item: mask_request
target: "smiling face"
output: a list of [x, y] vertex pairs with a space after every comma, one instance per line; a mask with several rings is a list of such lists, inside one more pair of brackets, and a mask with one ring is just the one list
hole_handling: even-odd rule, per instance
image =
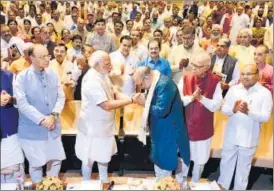
[[132, 44], [132, 40], [129, 40], [125, 39], [121, 42], [120, 46], [120, 50], [123, 56], [127, 57], [129, 55]]
[[149, 44], [148, 50], [149, 52], [150, 57], [153, 59], [158, 59], [159, 57], [160, 50], [159, 43], [155, 40], [156, 41], [151, 41]]

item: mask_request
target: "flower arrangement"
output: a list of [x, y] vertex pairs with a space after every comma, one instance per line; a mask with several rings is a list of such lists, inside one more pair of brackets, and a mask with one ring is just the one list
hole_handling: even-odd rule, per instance
[[64, 183], [57, 177], [49, 176], [47, 177], [42, 179], [36, 186], [36, 190], [64, 190]]
[[181, 189], [179, 182], [178, 184], [177, 180], [171, 177], [167, 177], [160, 179], [156, 184], [155, 186], [155, 190], [180, 190], [180, 187]]

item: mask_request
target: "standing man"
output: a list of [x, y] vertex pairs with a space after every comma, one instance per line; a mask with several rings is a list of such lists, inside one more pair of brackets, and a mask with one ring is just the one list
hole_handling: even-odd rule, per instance
[[250, 23], [250, 20], [247, 14], [244, 13], [244, 8], [240, 6], [238, 7], [237, 8], [237, 13], [234, 13], [232, 17], [232, 19], [230, 25], [230, 34], [229, 39], [231, 40], [232, 44], [232, 45], [236, 45], [236, 39], [239, 32], [241, 30], [245, 28], [248, 28]]
[[269, 64], [266, 63], [267, 57], [267, 56], [269, 53], [268, 47], [264, 45], [260, 45], [255, 49], [254, 56], [255, 62], [259, 71], [259, 77], [258, 82], [265, 87], [272, 93], [273, 93], [273, 66]]
[[199, 182], [205, 165], [209, 159], [211, 144], [212, 137], [214, 133], [213, 123], [214, 121], [214, 112], [218, 110], [220, 106], [222, 101], [221, 86], [219, 82], [219, 78], [213, 74], [209, 71], [210, 67], [211, 60], [210, 56], [206, 53], [200, 53], [195, 56], [192, 61], [193, 74], [185, 74], [181, 79], [178, 85], [182, 100], [185, 107], [185, 115], [188, 132], [190, 141], [190, 145], [191, 159], [194, 163], [192, 174], [192, 182]]
[[[157, 179], [160, 179], [164, 177], [171, 176], [173, 170], [176, 170], [176, 177], [179, 183], [183, 182], [183, 177], [188, 172], [182, 169], [182, 159], [185, 164], [189, 165], [190, 161], [189, 142], [187, 131], [184, 120], [183, 105], [180, 99], [180, 95], [176, 86], [172, 79], [162, 74], [156, 70], [152, 70], [150, 67], [141, 67], [137, 68], [134, 74], [134, 82], [143, 89], [149, 90], [149, 92], [146, 99], [140, 96], [137, 102], [141, 105], [145, 106], [143, 113], [141, 130], [144, 131], [143, 135], [145, 135], [145, 131], [148, 123], [150, 138], [151, 136], [151, 149], [150, 158], [154, 164], [154, 168]], [[139, 134], [139, 140], [145, 144], [146, 144], [146, 136], [142, 136]], [[180, 155], [178, 160], [178, 151]]]
[[259, 72], [255, 64], [251, 65], [246, 65], [243, 69], [241, 75], [241, 83], [230, 88], [227, 94], [221, 111], [229, 117], [226, 129], [225, 130], [221, 161], [220, 166], [220, 175], [218, 183], [226, 189], [229, 189], [234, 173], [235, 167], [236, 165], [235, 181], [233, 190], [245, 190], [248, 183], [248, 179], [252, 163], [253, 157], [256, 151], [258, 144], [260, 132], [260, 124], [269, 120], [273, 104], [271, 92], [269, 91], [258, 82], [259, 76]]
[[50, 56], [46, 47], [37, 43], [29, 53], [32, 64], [29, 68], [19, 73], [16, 79], [15, 88], [15, 92], [19, 113], [19, 122], [18, 133], [20, 144], [29, 163], [29, 171], [31, 179], [34, 183], [41, 182], [43, 171], [42, 167], [47, 163], [47, 176], [58, 176], [61, 165], [61, 161], [65, 159], [65, 154], [61, 139], [61, 130], [59, 116], [63, 108], [65, 100], [64, 94], [61, 85], [60, 81], [56, 73], [48, 68]]
[[83, 180], [90, 180], [93, 165], [96, 160], [98, 167], [100, 180], [105, 183], [108, 179], [107, 168], [112, 156], [117, 152], [117, 145], [114, 137], [115, 133], [115, 109], [120, 108], [126, 105], [133, 103], [133, 99], [122, 95], [116, 92], [115, 96], [117, 100], [114, 99], [114, 91], [108, 75], [111, 71], [112, 67], [108, 54], [103, 51], [95, 51], [92, 55], [89, 61], [90, 68], [83, 79], [82, 86], [82, 108], [80, 112], [78, 127], [78, 130], [75, 147], [76, 155], [82, 162], [82, 170]]
[[182, 67], [182, 63], [186, 63], [186, 65], [189, 65], [184, 69], [188, 72], [191, 68], [190, 64], [187, 64], [192, 62], [192, 58], [193, 56], [205, 51], [198, 45], [199, 44], [194, 43], [195, 37], [195, 28], [192, 27], [188, 25], [185, 25], [182, 29], [182, 34], [183, 32], [182, 39], [182, 44], [173, 49], [172, 50], [169, 57], [169, 60], [171, 67], [173, 75], [173, 79], [177, 85], [182, 76], [182, 70], [181, 72]]
[[251, 45], [252, 36], [252, 32], [251, 29], [245, 28], [246, 29], [242, 29], [239, 33], [239, 38], [240, 44], [232, 47], [230, 48], [229, 53], [232, 57], [236, 58], [239, 62], [240, 72], [245, 65], [250, 64], [254, 64], [254, 55], [255, 47]]
[[154, 40], [149, 41], [148, 46], [149, 52], [149, 56], [138, 64], [137, 67], [144, 66], [150, 67], [153, 70], [158, 70], [160, 73], [169, 77], [172, 78], [171, 70], [169, 62], [161, 57], [160, 58], [161, 44], [158, 40], [152, 39]]
[[[130, 36], [123, 36], [120, 41], [120, 45], [119, 49], [114, 52], [110, 53], [110, 57], [112, 65], [117, 65], [113, 67], [121, 70], [122, 71], [117, 71], [119, 76], [124, 76], [122, 91], [125, 95], [131, 96], [135, 91], [135, 85], [132, 76], [138, 62], [138, 57], [132, 54], [131, 53], [132, 40]], [[114, 85], [116, 85], [115, 82]]]
[[228, 54], [229, 49], [230, 45], [230, 40], [225, 38], [223, 38], [218, 41], [216, 49], [215, 54], [211, 59], [211, 70], [214, 74], [218, 75], [221, 79], [222, 80], [221, 87], [223, 91], [223, 97], [224, 97], [230, 87], [235, 84], [239, 82], [240, 74], [239, 67], [237, 59], [236, 59], [229, 55]]
[[1, 183], [16, 183], [17, 179], [17, 176], [21, 174], [24, 178], [24, 158], [22, 150], [19, 142], [17, 133], [18, 127], [18, 111], [13, 105], [17, 103], [13, 93], [13, 83], [14, 77], [12, 73], [8, 71], [4, 70], [0, 70], [1, 76], [1, 85], [0, 89], [1, 93], [1, 124], [0, 128], [1, 132], [1, 163]]
[[105, 31], [106, 29], [106, 23], [104, 19], [96, 19], [95, 23], [95, 32], [89, 35], [88, 36], [86, 40], [86, 44], [88, 44], [94, 47], [96, 51], [97, 50], [102, 50], [108, 52], [106, 53], [110, 53], [116, 50], [117, 48], [114, 40], [110, 34]]
[[78, 79], [81, 74], [81, 70], [78, 67], [76, 63], [72, 63], [72, 62], [66, 59], [67, 53], [67, 48], [64, 43], [58, 43], [55, 48], [54, 51], [55, 59], [51, 60], [50, 63], [49, 68], [56, 72], [58, 74], [60, 81], [61, 79], [61, 84], [63, 89], [66, 100], [66, 101], [70, 101], [74, 100], [74, 96], [75, 86]]

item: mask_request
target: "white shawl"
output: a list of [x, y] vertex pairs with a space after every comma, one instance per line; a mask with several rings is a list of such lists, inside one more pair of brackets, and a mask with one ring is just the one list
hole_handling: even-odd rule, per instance
[[149, 91], [145, 104], [145, 107], [143, 112], [142, 117], [141, 127], [139, 133], [137, 137], [139, 141], [146, 145], [146, 133], [148, 130], [149, 129], [148, 124], [148, 119], [150, 107], [154, 92], [156, 85], [160, 77], [160, 72], [156, 70], [153, 70], [154, 74], [155, 74], [150, 88]]

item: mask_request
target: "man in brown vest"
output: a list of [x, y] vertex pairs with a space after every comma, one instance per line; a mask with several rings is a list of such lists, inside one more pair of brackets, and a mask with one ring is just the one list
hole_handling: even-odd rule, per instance
[[208, 54], [203, 52], [204, 53], [199, 53], [195, 56], [190, 64], [192, 65], [192, 72], [184, 74], [178, 85], [179, 91], [181, 95], [181, 98], [185, 107], [185, 115], [186, 121], [190, 142], [190, 148], [191, 158], [194, 162], [194, 165], [192, 173], [192, 182], [198, 182], [201, 177], [204, 167], [207, 162], [209, 158], [210, 151], [211, 141], [213, 134], [213, 120], [214, 112], [219, 109], [222, 101], [222, 93], [221, 86], [219, 81], [219, 77], [213, 74], [209, 71], [211, 62], [211, 58]]

